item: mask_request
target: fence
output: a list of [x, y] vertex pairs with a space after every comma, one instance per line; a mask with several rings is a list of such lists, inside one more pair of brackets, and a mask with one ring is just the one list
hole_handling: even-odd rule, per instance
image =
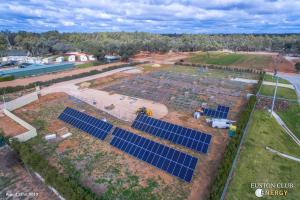
[[22, 126], [28, 130], [28, 131], [16, 136], [13, 137], [17, 139], [21, 142], [27, 141], [28, 140], [36, 136], [37, 134], [36, 129], [32, 126], [20, 118], [13, 114], [13, 113], [6, 109], [3, 109], [4, 114], [12, 119]]

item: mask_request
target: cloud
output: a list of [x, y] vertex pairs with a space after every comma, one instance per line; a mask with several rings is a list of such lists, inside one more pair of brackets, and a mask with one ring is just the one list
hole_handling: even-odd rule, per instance
[[63, 32], [74, 31], [84, 32], [107, 31], [142, 31], [160, 33], [270, 33], [286, 33], [291, 32], [296, 33], [300, 32], [300, 0], [253, 0], [249, 1], [239, 0], [144, 0], [78, 0], [74, 1], [64, 0], [51, 0], [47, 1], [31, 0], [27, 1], [19, 0], [0, 0], [0, 30], [8, 29], [13, 31], [24, 30], [41, 32], [55, 29]]

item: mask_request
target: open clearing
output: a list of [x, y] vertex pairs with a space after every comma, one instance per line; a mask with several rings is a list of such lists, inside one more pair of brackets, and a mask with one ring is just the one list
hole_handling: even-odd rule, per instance
[[250, 53], [252, 54], [241, 52], [242, 53], [236, 52], [237, 53], [228, 52], [212, 51], [210, 52], [204, 52], [192, 53], [190, 57], [184, 60], [187, 62], [190, 62], [194, 64], [209, 64], [229, 66], [247, 68], [265, 70], [273, 72], [275, 68], [275, 59], [278, 60], [278, 70], [284, 72], [295, 72], [294, 63], [291, 62], [282, 57], [278, 58], [277, 55], [270, 54], [266, 54], [256, 53], [258, 54]]
[[[108, 72], [104, 74], [65, 82], [42, 89], [42, 97], [37, 101], [14, 111], [16, 115], [37, 127], [36, 119], [39, 119], [38, 136], [28, 141], [32, 146], [49, 160], [52, 165], [69, 175], [79, 177], [83, 184], [105, 199], [140, 199], [141, 195], [145, 199], [205, 199], [209, 191], [209, 185], [214, 176], [228, 141], [227, 130], [213, 129], [207, 124], [204, 118], [197, 120], [192, 117], [193, 111], [203, 104], [214, 107], [218, 104], [230, 106], [229, 119], [236, 120], [246, 101], [246, 94], [252, 92], [253, 84], [241, 83], [229, 80], [233, 78], [248, 78], [254, 79], [258, 76], [249, 73], [235, 72], [180, 66], [163, 65], [159, 67], [140, 66], [139, 70], [131, 71], [123, 71], [112, 73]], [[83, 132], [57, 119], [58, 115], [68, 106], [101, 119], [105, 118], [112, 124], [194, 156], [199, 159], [191, 184], [184, 182], [126, 154], [109, 145], [111, 134], [103, 141], [98, 140]], [[161, 117], [166, 121], [211, 134], [212, 138], [208, 154], [201, 154], [131, 128], [131, 123], [125, 119], [114, 115], [113, 112], [128, 112], [129, 105], [133, 106], [130, 112], [142, 105], [153, 109], [155, 119]], [[47, 134], [54, 133], [61, 134], [62, 127], [66, 131], [74, 134], [65, 140], [59, 138], [47, 142], [42, 138]], [[153, 108], [153, 104], [167, 107], [167, 113], [161, 107]], [[91, 101], [79, 98], [88, 95]], [[66, 86], [72, 86], [68, 91], [62, 90]], [[116, 105], [122, 101], [126, 101], [127, 103]], [[115, 104], [107, 109], [103, 109], [111, 104]], [[94, 104], [93, 99], [98, 102]], [[144, 100], [139, 102], [138, 98]]]

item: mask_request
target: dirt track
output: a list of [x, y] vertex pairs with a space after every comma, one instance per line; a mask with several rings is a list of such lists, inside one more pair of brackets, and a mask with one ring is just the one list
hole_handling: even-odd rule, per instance
[[122, 64], [126, 64], [122, 62], [115, 62], [117, 63], [113, 63], [102, 65], [91, 67], [79, 69], [72, 69], [74, 70], [60, 72], [33, 77], [27, 77], [11, 81], [3, 82], [0, 83], [0, 88], [3, 87], [9, 87], [20, 86], [18, 85], [23, 86], [39, 81], [46, 81], [58, 78], [67, 77], [65, 76], [70, 76], [87, 72], [94, 70], [101, 70], [105, 68]]

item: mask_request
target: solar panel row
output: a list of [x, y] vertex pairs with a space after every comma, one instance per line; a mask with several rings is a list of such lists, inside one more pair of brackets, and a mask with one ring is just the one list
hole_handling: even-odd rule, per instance
[[173, 124], [160, 120], [149, 117], [145, 115], [139, 114], [135, 120], [132, 125], [133, 128], [140, 130], [160, 138], [168, 140], [172, 142], [202, 153], [207, 153], [208, 149], [211, 139], [211, 135], [197, 131], [187, 128]]
[[60, 115], [58, 118], [63, 121], [74, 126], [75, 127], [90, 134], [95, 137], [99, 139], [104, 140], [107, 135], [110, 131], [112, 129], [113, 125], [86, 114], [78, 111], [71, 108], [67, 107]]
[[116, 128], [113, 133], [113, 138], [110, 144], [115, 147], [131, 155], [152, 165], [160, 169], [185, 181], [190, 182], [192, 178], [194, 170], [197, 164], [198, 159], [197, 158], [184, 153], [174, 149], [150, 140], [122, 129]]
[[204, 114], [205, 116], [209, 116], [213, 118], [215, 118], [226, 119], [228, 115], [228, 112], [223, 112], [207, 108], [204, 109]]
[[218, 111], [225, 112], [229, 112], [229, 107], [221, 105], [218, 105], [217, 110]]

